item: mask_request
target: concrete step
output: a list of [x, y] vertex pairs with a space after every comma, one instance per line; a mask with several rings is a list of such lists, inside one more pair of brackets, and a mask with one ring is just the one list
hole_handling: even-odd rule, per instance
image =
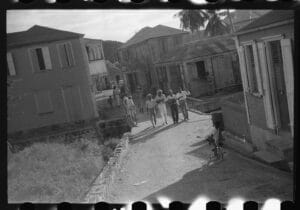
[[268, 151], [277, 155], [288, 160], [289, 161], [293, 160], [293, 141], [289, 139], [276, 138], [266, 142], [267, 150]]
[[282, 158], [277, 155], [275, 155], [275, 154], [268, 151], [262, 150], [260, 151], [258, 151], [253, 153], [254, 157], [255, 157], [266, 163], [270, 164], [278, 162], [283, 160]]
[[253, 153], [253, 157], [258, 160], [272, 166], [277, 168], [281, 170], [288, 171], [290, 171], [290, 168], [287, 161], [283, 158], [275, 154], [265, 150], [261, 150]]

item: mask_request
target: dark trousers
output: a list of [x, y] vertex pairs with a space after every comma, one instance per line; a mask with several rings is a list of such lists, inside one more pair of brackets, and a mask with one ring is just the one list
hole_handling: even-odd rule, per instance
[[174, 123], [178, 123], [178, 114], [179, 116], [178, 111], [178, 105], [176, 104], [171, 104], [170, 106], [172, 118]]

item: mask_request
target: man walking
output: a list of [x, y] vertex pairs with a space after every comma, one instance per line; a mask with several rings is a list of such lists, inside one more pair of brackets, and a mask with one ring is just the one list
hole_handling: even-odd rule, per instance
[[174, 95], [172, 90], [169, 90], [169, 94], [167, 98], [167, 103], [169, 104], [172, 116], [173, 122], [175, 124], [179, 123], [178, 122], [178, 103], [177, 98], [175, 94]]
[[179, 90], [176, 96], [178, 100], [179, 104], [179, 106], [183, 114], [184, 118], [184, 120], [188, 120], [189, 118], [188, 113], [188, 109], [186, 99], [187, 96], [191, 94], [190, 93], [189, 91], [183, 91], [182, 88], [179, 88]]

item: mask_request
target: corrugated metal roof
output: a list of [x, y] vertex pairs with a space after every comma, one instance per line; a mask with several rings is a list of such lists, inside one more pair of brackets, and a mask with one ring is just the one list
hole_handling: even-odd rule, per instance
[[7, 36], [7, 46], [9, 47], [13, 47], [32, 44], [58, 40], [73, 38], [83, 37], [84, 35], [82, 34], [66, 31], [59, 30], [42, 26], [36, 25], [25, 31], [12, 33], [8, 33]]
[[158, 25], [152, 28], [150, 27], [145, 27], [143, 28], [139, 31], [131, 38], [124, 44], [120, 47], [123, 48], [125, 48], [131, 45], [133, 45], [141, 42], [151, 38], [161, 37], [166, 36], [180, 34], [188, 33], [188, 32], [178, 29], [162, 25]]
[[251, 23], [240, 29], [237, 33], [243, 32], [256, 28], [269, 25], [274, 23], [283, 21], [291, 19], [295, 18], [294, 17], [294, 11], [292, 10], [274, 10], [270, 12], [255, 20]]
[[222, 37], [218, 36], [218, 37], [199, 40], [197, 42], [193, 42], [193, 44], [190, 44], [184, 45], [173, 50], [163, 56], [156, 64], [170, 63], [177, 62], [187, 61], [192, 59], [206, 56], [210, 56], [234, 50], [236, 49], [234, 40], [229, 36]]

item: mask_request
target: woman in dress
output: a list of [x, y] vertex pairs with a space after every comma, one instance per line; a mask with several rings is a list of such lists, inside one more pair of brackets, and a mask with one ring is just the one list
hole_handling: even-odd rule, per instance
[[156, 96], [155, 100], [158, 106], [159, 111], [162, 119], [164, 121], [163, 124], [163, 125], [168, 124], [167, 121], [167, 112], [166, 105], [165, 101], [166, 103], [166, 98], [164, 94], [163, 95], [162, 90], [158, 90], [157, 92], [157, 96]]

